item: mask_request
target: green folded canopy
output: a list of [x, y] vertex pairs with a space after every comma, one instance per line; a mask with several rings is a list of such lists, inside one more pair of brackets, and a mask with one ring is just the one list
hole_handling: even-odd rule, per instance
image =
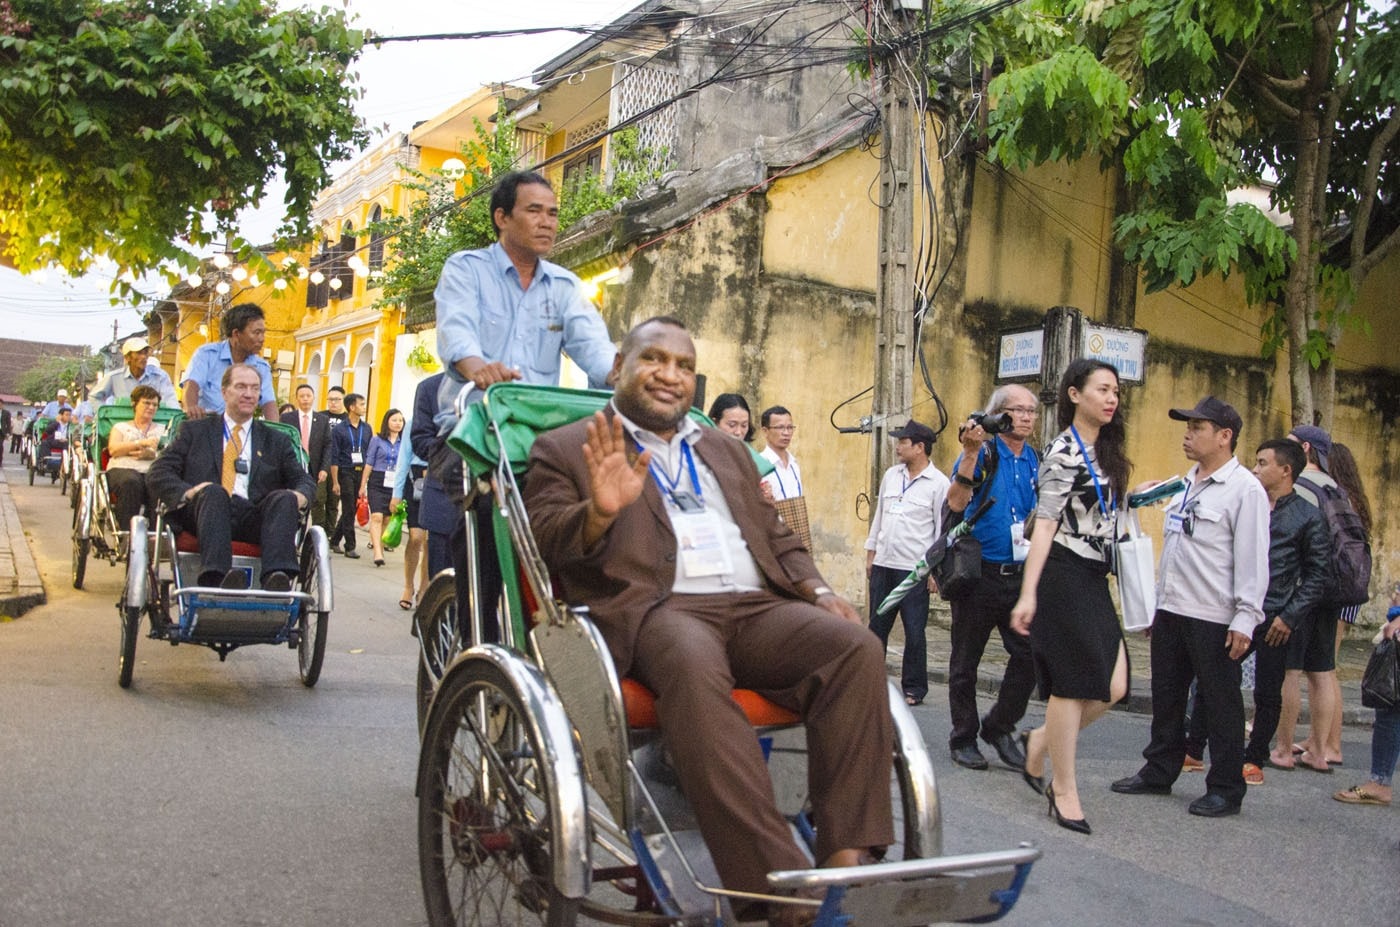
[[[463, 457], [472, 477], [483, 477], [495, 472], [503, 442], [513, 472], [518, 476], [524, 473], [532, 445], [537, 435], [579, 420], [605, 408], [613, 394], [603, 390], [582, 390], [514, 383], [502, 383], [489, 386], [482, 401], [471, 406], [447, 439], [450, 446]], [[774, 465], [749, 448], [762, 477], [773, 470]], [[691, 409], [689, 416], [704, 427], [713, 427], [713, 423], [699, 409]]]

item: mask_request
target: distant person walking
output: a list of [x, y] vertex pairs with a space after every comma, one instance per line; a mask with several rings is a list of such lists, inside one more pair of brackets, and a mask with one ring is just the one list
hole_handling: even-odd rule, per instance
[[[398, 476], [405, 421], [403, 414], [398, 409], [390, 409], [383, 417], [380, 430], [370, 441], [360, 482], [359, 497], [368, 501], [370, 513], [369, 531], [375, 566], [383, 566], [385, 561], [382, 539], [385, 518], [388, 514]], [[402, 466], [408, 466], [408, 460], [403, 457]]]

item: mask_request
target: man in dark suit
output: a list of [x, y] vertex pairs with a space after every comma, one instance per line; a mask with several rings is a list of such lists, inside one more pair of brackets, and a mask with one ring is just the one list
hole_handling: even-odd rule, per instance
[[148, 491], [165, 504], [175, 525], [197, 535], [202, 556], [198, 585], [245, 589], [249, 581], [242, 571], [232, 569], [232, 540], [261, 544], [261, 588], [270, 591], [287, 592], [298, 569], [296, 534], [299, 511], [315, 493], [315, 481], [300, 464], [291, 440], [262, 422], [252, 420], [261, 393], [258, 372], [245, 364], [233, 364], [223, 374], [222, 385], [225, 413], [185, 421], [167, 449], [153, 462], [147, 474]]
[[[822, 865], [852, 865], [879, 852], [893, 840], [890, 782], [892, 733], [882, 648], [851, 605], [825, 585], [808, 552], [760, 493], [758, 472], [745, 445], [718, 430], [700, 429], [686, 414], [694, 399], [696, 358], [693, 343], [680, 322], [664, 317], [644, 322], [627, 335], [613, 371], [619, 386], [607, 412], [544, 434], [535, 442], [525, 492], [527, 511], [544, 560], [561, 579], [565, 600], [588, 608], [604, 635], [619, 672], [637, 679], [656, 693], [659, 721], [681, 783], [726, 888], [765, 892], [767, 871], [809, 866], [777, 806], [760, 746], [742, 710], [729, 698], [732, 687], [752, 688], [805, 718], [817, 839], [816, 858]], [[769, 913], [777, 921], [798, 909]]]
[[300, 384], [295, 391], [295, 410], [284, 413], [281, 417], [282, 422], [297, 428], [301, 435], [302, 446], [308, 457], [307, 469], [319, 486], [327, 480], [327, 456], [329, 448], [330, 421], [325, 414], [314, 410], [315, 390], [308, 384]]

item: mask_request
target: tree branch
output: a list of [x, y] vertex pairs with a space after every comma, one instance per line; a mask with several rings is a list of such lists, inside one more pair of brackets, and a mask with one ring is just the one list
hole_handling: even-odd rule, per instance
[[1266, 81], [1260, 79], [1260, 76], [1250, 73], [1250, 69], [1246, 69], [1245, 75], [1252, 87], [1257, 91], [1262, 102], [1274, 109], [1287, 120], [1296, 120], [1300, 115], [1300, 109], [1286, 102], [1272, 92]]
[[1360, 268], [1371, 257], [1366, 254], [1365, 244], [1378, 189], [1378, 178], [1386, 150], [1400, 133], [1400, 112], [1393, 111], [1389, 119], [1372, 141], [1368, 151], [1365, 169], [1358, 195], [1357, 211], [1352, 224], [1351, 267]]

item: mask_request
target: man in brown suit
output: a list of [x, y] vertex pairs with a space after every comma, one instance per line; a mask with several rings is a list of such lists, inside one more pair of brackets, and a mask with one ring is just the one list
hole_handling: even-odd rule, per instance
[[[758, 473], [745, 445], [713, 429], [701, 429], [686, 416], [695, 392], [695, 348], [681, 322], [663, 317], [644, 322], [627, 335], [614, 366], [618, 391], [606, 412], [542, 435], [534, 444], [524, 500], [544, 559], [560, 578], [567, 601], [588, 607], [609, 645], [619, 673], [635, 678], [656, 693], [659, 722], [679, 777], [726, 888], [766, 892], [766, 872], [810, 866], [779, 810], [756, 736], [729, 693], [736, 687], [753, 689], [804, 717], [808, 734], [810, 791], [818, 834], [816, 859], [824, 865], [855, 865], [893, 842], [890, 791], [892, 737], [882, 649], [850, 604], [827, 587], [806, 550], [760, 493]], [[793, 911], [774, 912], [779, 921]]]

